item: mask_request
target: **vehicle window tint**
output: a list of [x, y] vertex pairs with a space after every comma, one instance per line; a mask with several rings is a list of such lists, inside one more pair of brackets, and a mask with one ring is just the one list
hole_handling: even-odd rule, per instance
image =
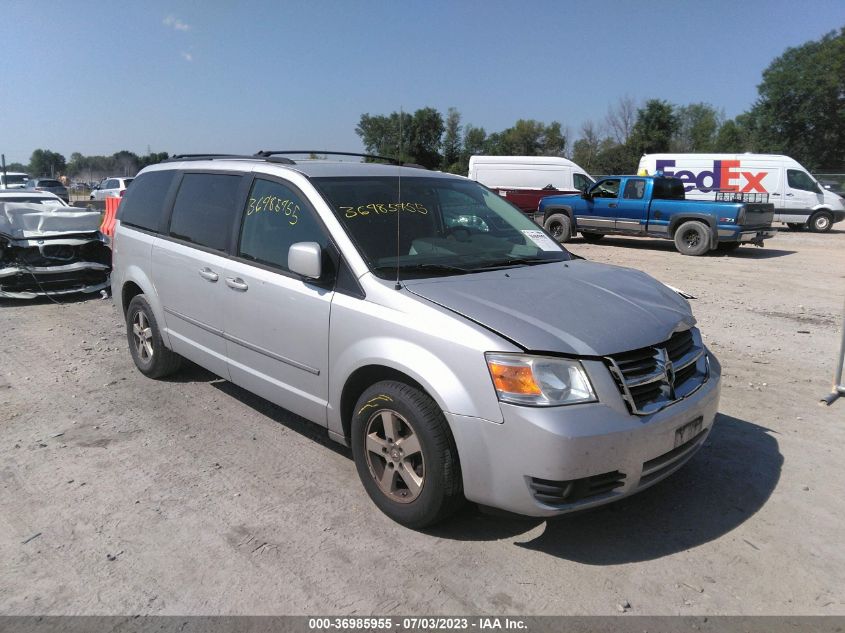
[[787, 175], [788, 185], [790, 188], [808, 191], [816, 193], [821, 193], [817, 185], [808, 174], [799, 170], [787, 170]]
[[126, 193], [119, 207], [118, 218], [124, 224], [155, 231], [159, 229], [164, 203], [176, 172], [169, 170], [148, 172], [140, 176], [137, 183]]
[[103, 188], [108, 189], [118, 188], [118, 184], [117, 180], [111, 179], [106, 181], [103, 187]]
[[575, 188], [579, 190], [584, 191], [595, 182], [585, 175], [580, 173], [573, 173], [573, 181]]
[[174, 205], [169, 235], [220, 251], [226, 249], [236, 203], [237, 190], [241, 180], [241, 176], [217, 174], [184, 174]]
[[256, 179], [249, 196], [243, 218], [238, 250], [239, 256], [288, 271], [288, 252], [291, 245], [298, 242], [318, 242], [322, 248], [328, 247], [328, 238], [311, 209], [305, 203], [302, 197], [292, 189], [278, 182]]
[[683, 181], [675, 178], [655, 178], [653, 182], [653, 188], [652, 199], [658, 199], [685, 200], [685, 191]]
[[627, 181], [624, 191], [623, 196], [624, 199], [642, 199], [644, 195], [645, 181], [637, 179], [632, 179]]

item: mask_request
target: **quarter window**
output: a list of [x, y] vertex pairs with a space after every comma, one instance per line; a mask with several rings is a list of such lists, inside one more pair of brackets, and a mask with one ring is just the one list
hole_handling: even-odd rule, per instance
[[313, 212], [304, 202], [302, 197], [290, 187], [277, 182], [260, 179], [256, 179], [249, 196], [243, 218], [238, 250], [238, 255], [244, 258], [279, 268], [288, 272], [288, 252], [291, 245], [300, 242], [317, 242], [323, 249], [328, 246], [327, 236], [315, 217]]
[[170, 235], [199, 245], [222, 251], [226, 249], [236, 207], [238, 187], [241, 181], [241, 176], [217, 174], [184, 174], [174, 205], [170, 229]]
[[633, 179], [627, 181], [624, 191], [623, 196], [624, 199], [642, 199], [644, 195], [645, 184], [644, 180]]

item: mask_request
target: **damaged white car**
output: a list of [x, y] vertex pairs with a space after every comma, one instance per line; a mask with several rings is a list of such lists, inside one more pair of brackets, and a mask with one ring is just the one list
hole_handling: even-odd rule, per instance
[[13, 201], [9, 198], [0, 197], [0, 298], [25, 299], [75, 293], [91, 293], [106, 289], [110, 285], [111, 255], [107, 237], [99, 231], [100, 212], [60, 205]]

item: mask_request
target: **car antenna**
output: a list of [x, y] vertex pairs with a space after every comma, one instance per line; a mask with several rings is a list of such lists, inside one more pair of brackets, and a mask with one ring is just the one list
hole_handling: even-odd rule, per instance
[[400, 265], [399, 261], [400, 253], [400, 219], [402, 207], [401, 202], [401, 183], [403, 151], [403, 129], [402, 125], [403, 115], [403, 109], [400, 104], [399, 133], [399, 161], [397, 165], [398, 171], [398, 197], [396, 231], [397, 240], [396, 257], [396, 277], [395, 290], [401, 290], [400, 277]]

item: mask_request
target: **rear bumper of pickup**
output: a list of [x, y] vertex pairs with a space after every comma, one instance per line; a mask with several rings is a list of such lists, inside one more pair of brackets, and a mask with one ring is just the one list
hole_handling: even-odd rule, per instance
[[749, 229], [742, 227], [735, 227], [730, 229], [720, 228], [718, 230], [718, 240], [720, 243], [727, 242], [734, 242], [762, 244], [764, 240], [774, 237], [778, 232], [772, 227]]

